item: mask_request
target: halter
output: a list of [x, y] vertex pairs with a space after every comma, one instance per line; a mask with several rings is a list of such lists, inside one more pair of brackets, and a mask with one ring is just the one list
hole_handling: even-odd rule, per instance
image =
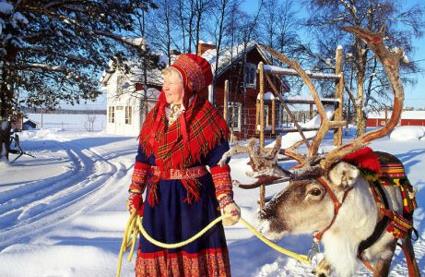
[[313, 236], [313, 239], [315, 243], [319, 243], [321, 240], [325, 232], [329, 230], [334, 223], [338, 214], [339, 210], [344, 202], [348, 194], [353, 188], [352, 186], [348, 189], [344, 191], [344, 194], [341, 202], [340, 203], [334, 192], [332, 191], [328, 182], [324, 177], [320, 177], [316, 179], [318, 180], [318, 182], [326, 189], [334, 205], [334, 213], [333, 217], [331, 221], [326, 228], [319, 232], [315, 232]]

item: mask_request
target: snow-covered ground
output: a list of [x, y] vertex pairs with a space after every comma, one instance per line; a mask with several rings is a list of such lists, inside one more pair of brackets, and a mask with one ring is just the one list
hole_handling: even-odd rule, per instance
[[[22, 132], [21, 138], [24, 149], [37, 157], [24, 156], [11, 165], [0, 165], [0, 277], [93, 276], [114, 276], [124, 226], [128, 217], [125, 206], [128, 186], [138, 142], [135, 137], [122, 137], [99, 132], [67, 131], [59, 129], [44, 129]], [[226, 228], [233, 276], [311, 276], [311, 268], [279, 254], [262, 243], [240, 224]], [[415, 225], [422, 237], [414, 243], [417, 258], [422, 274], [425, 274], [425, 215], [424, 211], [425, 199], [425, 140], [417, 139], [399, 141], [401, 136], [397, 136], [397, 142], [386, 137], [371, 144], [374, 149], [388, 151], [398, 156], [405, 164], [409, 178], [417, 191], [418, 208], [415, 215]], [[244, 190], [235, 188], [235, 199], [242, 209], [242, 216], [254, 224], [257, 207], [258, 190]], [[307, 236], [285, 238], [279, 242], [282, 246], [306, 254], [312, 239]], [[249, 180], [245, 175], [247, 158], [243, 156], [231, 158], [232, 177], [245, 182]], [[391, 276], [407, 276], [407, 268], [400, 250], [398, 250], [392, 264]], [[134, 276], [132, 263], [123, 260], [122, 276]], [[280, 190], [280, 185], [267, 187], [267, 195], [270, 196]], [[365, 270], [361, 270], [357, 276], [371, 276]], [[324, 144], [332, 143], [329, 138]]]

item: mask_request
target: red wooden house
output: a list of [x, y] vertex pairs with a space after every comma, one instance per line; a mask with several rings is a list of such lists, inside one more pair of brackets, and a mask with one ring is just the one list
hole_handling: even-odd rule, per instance
[[[401, 126], [425, 126], [425, 111], [403, 111], [401, 115], [401, 117], [400, 121], [398, 125]], [[386, 111], [388, 112], [383, 111], [385, 112], [373, 113], [369, 113], [368, 116], [367, 123], [367, 127], [375, 127], [384, 126], [386, 121], [391, 117], [391, 111]]]
[[[208, 98], [217, 108], [223, 110], [224, 102], [224, 91], [225, 81], [227, 80], [229, 85], [228, 106], [229, 106], [227, 120], [235, 136], [240, 139], [243, 139], [259, 135], [256, 131], [256, 123], [258, 120], [256, 113], [256, 108], [258, 92], [257, 71], [258, 65], [261, 61], [265, 64], [272, 64], [271, 59], [271, 55], [260, 45], [256, 43], [251, 43], [246, 46], [240, 45], [226, 51], [221, 51], [219, 56], [218, 67], [216, 72], [216, 58], [217, 52], [213, 45], [209, 44], [201, 43], [198, 50], [199, 54], [210, 62], [215, 77], [213, 86], [210, 86], [208, 92], [204, 92], [204, 96]], [[277, 101], [272, 92], [265, 93], [265, 135], [272, 135], [272, 129], [278, 129], [277, 125], [281, 126], [282, 112], [280, 106], [276, 104], [274, 128], [272, 128], [272, 102]], [[279, 87], [282, 94], [289, 91], [289, 87], [283, 78], [274, 77], [273, 82], [278, 89]], [[272, 90], [266, 86], [266, 92]]]

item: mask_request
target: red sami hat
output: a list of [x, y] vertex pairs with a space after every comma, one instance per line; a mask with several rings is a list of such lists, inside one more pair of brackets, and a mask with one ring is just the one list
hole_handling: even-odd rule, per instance
[[213, 77], [210, 64], [203, 58], [194, 54], [180, 54], [171, 66], [176, 69], [181, 73], [183, 80], [185, 91], [184, 102], [186, 107], [188, 99], [194, 94], [201, 91], [210, 85], [212, 82]]

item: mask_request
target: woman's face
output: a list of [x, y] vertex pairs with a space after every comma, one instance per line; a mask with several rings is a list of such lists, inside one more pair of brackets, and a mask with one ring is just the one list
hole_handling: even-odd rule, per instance
[[168, 74], [164, 76], [163, 90], [165, 94], [167, 104], [183, 104], [184, 88], [183, 83], [181, 77], [180, 77], [178, 72], [176, 72], [172, 74]]

